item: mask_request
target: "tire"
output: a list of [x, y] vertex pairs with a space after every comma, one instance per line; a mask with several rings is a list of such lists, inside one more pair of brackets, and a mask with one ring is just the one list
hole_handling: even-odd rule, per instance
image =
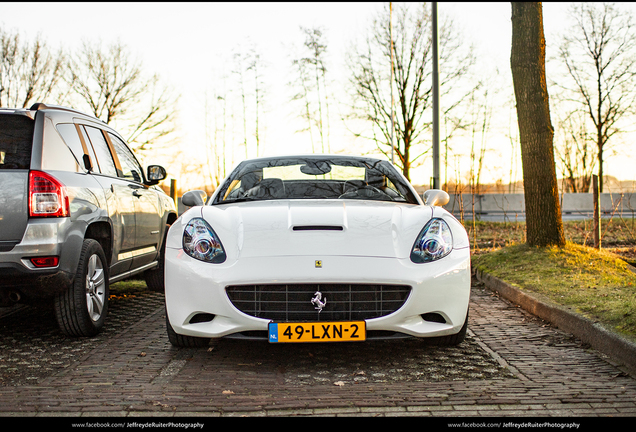
[[164, 271], [165, 267], [165, 252], [168, 230], [171, 225], [166, 225], [162, 244], [158, 260], [159, 264], [155, 269], [144, 271], [144, 278], [147, 286], [150, 291], [161, 293], [165, 293], [165, 275]]
[[435, 337], [427, 339], [428, 343], [435, 346], [454, 346], [458, 345], [464, 341], [466, 336], [468, 324], [468, 310], [467, 313], [464, 324], [460, 330], [457, 334]]
[[169, 319], [166, 311], [166, 327], [169, 340], [172, 345], [176, 347], [183, 348], [198, 348], [208, 346], [211, 338], [205, 338], [182, 335], [177, 334], [174, 330], [170, 323]]
[[57, 321], [61, 331], [68, 336], [79, 337], [96, 336], [103, 327], [108, 311], [109, 284], [107, 260], [100, 244], [92, 239], [85, 239], [83, 243], [77, 270], [72, 284], [69, 289], [54, 298], [54, 307]]

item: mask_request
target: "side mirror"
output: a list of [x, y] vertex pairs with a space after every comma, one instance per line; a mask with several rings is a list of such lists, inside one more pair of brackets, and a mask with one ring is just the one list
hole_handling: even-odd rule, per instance
[[189, 191], [185, 193], [182, 197], [182, 205], [190, 207], [197, 206], [201, 206], [205, 204], [207, 197], [206, 193], [202, 190], [192, 190], [194, 191]]
[[148, 185], [155, 185], [166, 178], [167, 174], [166, 170], [160, 165], [151, 165], [147, 167], [147, 177], [146, 175]]
[[447, 204], [450, 199], [449, 195], [445, 191], [436, 189], [431, 189], [424, 192], [424, 201], [425, 205], [436, 206], [443, 206]]

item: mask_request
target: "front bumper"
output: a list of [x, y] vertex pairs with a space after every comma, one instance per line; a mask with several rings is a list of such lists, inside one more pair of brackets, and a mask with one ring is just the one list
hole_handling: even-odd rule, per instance
[[[466, 320], [470, 293], [470, 253], [468, 248], [456, 249], [447, 257], [432, 263], [416, 264], [407, 259], [344, 256], [320, 257], [322, 268], [316, 268], [316, 257], [304, 256], [283, 256], [244, 258], [231, 263], [209, 264], [191, 258], [180, 249], [167, 248], [165, 268], [166, 275], [165, 286], [166, 307], [169, 320], [176, 333], [190, 336], [216, 338], [243, 332], [266, 331], [270, 320], [249, 316], [239, 311], [230, 301], [225, 291], [225, 286], [249, 284], [288, 283], [331, 283], [386, 284], [407, 285], [413, 288], [411, 294], [400, 310], [386, 316], [366, 320], [367, 332], [385, 331], [420, 337], [444, 336], [458, 333]], [[429, 313], [440, 314], [447, 323], [426, 321], [421, 315]], [[211, 321], [190, 323], [191, 318], [199, 314], [215, 315]]]

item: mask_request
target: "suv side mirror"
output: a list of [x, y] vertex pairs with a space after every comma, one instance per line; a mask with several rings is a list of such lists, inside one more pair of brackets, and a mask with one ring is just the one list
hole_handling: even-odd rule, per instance
[[165, 169], [161, 166], [157, 165], [151, 165], [147, 167], [147, 177], [146, 175], [148, 185], [154, 185], [158, 184], [162, 180], [163, 180], [167, 177], [167, 173]]
[[185, 193], [182, 197], [182, 205], [190, 207], [197, 206], [201, 206], [205, 204], [207, 197], [206, 193], [202, 190], [192, 190], [194, 191], [189, 191]]

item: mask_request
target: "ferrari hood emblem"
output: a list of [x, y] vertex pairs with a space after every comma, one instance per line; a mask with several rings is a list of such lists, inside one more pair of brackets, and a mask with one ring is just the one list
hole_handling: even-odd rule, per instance
[[322, 299], [322, 293], [318, 290], [314, 295], [314, 296], [311, 300], [311, 302], [319, 312], [320, 313], [325, 306], [327, 301], [327, 299], [326, 298]]

